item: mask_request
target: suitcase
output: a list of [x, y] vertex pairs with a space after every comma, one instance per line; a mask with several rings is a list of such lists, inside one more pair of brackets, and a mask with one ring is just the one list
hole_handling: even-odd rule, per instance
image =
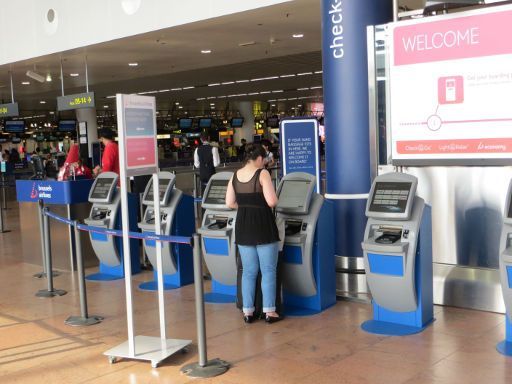
[[[276, 275], [277, 279], [276, 284], [276, 298], [275, 302], [276, 306], [276, 311], [279, 315], [283, 316], [282, 299], [282, 261], [283, 253], [281, 250], [278, 255], [278, 259]], [[264, 318], [262, 299], [261, 282], [261, 270], [258, 274], [256, 281], [256, 287], [254, 303], [255, 307], [254, 318], [259, 319]], [[237, 270], [237, 292], [236, 305], [238, 309], [242, 310], [243, 304], [241, 285], [243, 269], [241, 258], [238, 251], [236, 256]]]

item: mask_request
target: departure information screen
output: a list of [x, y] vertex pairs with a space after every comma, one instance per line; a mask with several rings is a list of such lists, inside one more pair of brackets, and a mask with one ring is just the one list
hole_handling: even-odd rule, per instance
[[[169, 179], [160, 179], [159, 182], [159, 198], [162, 204], [167, 189], [171, 180]], [[151, 180], [150, 182], [150, 186], [146, 195], [144, 199], [146, 201], [153, 202], [154, 198], [153, 191], [153, 181]]]
[[406, 209], [409, 195], [412, 185], [412, 183], [404, 182], [376, 182], [374, 192], [369, 211], [391, 213], [404, 213]]
[[225, 199], [229, 180], [212, 180], [210, 186], [208, 194], [205, 199], [204, 203], [206, 204], [225, 205]]
[[114, 182], [114, 178], [98, 178], [95, 184], [94, 189], [90, 196], [91, 199], [107, 199]]

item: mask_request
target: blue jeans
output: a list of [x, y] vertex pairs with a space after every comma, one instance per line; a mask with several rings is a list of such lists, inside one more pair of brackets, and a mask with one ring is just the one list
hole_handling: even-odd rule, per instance
[[278, 242], [254, 246], [248, 246], [238, 245], [243, 267], [242, 282], [242, 287], [243, 309], [244, 314], [251, 314], [255, 311], [254, 302], [257, 276], [260, 269], [262, 274], [261, 286], [263, 299], [263, 312], [274, 312], [276, 309], [275, 305], [276, 291], [276, 272], [278, 257]]

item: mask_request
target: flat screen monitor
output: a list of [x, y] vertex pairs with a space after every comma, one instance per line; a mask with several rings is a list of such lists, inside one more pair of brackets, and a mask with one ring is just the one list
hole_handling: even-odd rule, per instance
[[23, 120], [6, 120], [4, 124], [4, 132], [13, 133], [24, 133], [25, 129], [25, 121]]
[[115, 187], [117, 183], [117, 177], [98, 177], [95, 181], [90, 192], [89, 197], [89, 202], [98, 202], [109, 203]]
[[[171, 194], [168, 190], [172, 189], [174, 183], [171, 184], [171, 179], [167, 178], [159, 178], [159, 194], [160, 204], [166, 204], [168, 199], [167, 197]], [[150, 179], [149, 183], [149, 187], [147, 188], [143, 197], [143, 203], [147, 205], [153, 205], [154, 203], [153, 183], [153, 179]]]
[[76, 132], [76, 120], [60, 120], [58, 126], [58, 131], [61, 132]]
[[19, 137], [12, 137], [11, 140], [12, 143], [15, 144], [21, 143], [21, 138]]
[[407, 204], [412, 187], [412, 183], [408, 182], [376, 182], [375, 184], [374, 191], [368, 212], [393, 213], [405, 213], [407, 208]]
[[315, 187], [310, 180], [284, 180], [279, 192], [279, 201], [276, 208], [279, 210], [307, 212], [309, 205], [309, 200], [311, 196], [311, 189]]
[[211, 180], [210, 185], [204, 200], [203, 204], [220, 205], [225, 206], [225, 201], [227, 189], [230, 180]]
[[267, 127], [272, 128], [279, 128], [279, 118], [277, 117], [270, 117], [272, 118], [267, 118]]
[[193, 121], [193, 119], [191, 118], [182, 118], [178, 120], [178, 128], [184, 130], [188, 130], [192, 129]]
[[244, 118], [242, 117], [238, 118], [232, 118], [231, 121], [230, 126], [233, 128], [242, 128], [244, 123]]
[[212, 124], [212, 119], [210, 118], [202, 118], [200, 119], [199, 120], [199, 128], [202, 129], [206, 129], [211, 128]]

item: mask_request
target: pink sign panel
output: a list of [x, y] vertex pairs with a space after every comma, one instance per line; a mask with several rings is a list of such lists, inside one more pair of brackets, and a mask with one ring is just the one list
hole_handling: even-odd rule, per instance
[[504, 11], [497, 13], [492, 13], [455, 18], [450, 18], [434, 22], [426, 22], [403, 26], [399, 26], [394, 29], [394, 66], [461, 59], [506, 54], [512, 53], [512, 11]]
[[152, 166], [156, 163], [155, 152], [155, 148], [156, 142], [155, 138], [131, 137], [126, 139], [126, 151], [128, 155], [126, 160], [128, 169], [129, 168], [147, 166]]

